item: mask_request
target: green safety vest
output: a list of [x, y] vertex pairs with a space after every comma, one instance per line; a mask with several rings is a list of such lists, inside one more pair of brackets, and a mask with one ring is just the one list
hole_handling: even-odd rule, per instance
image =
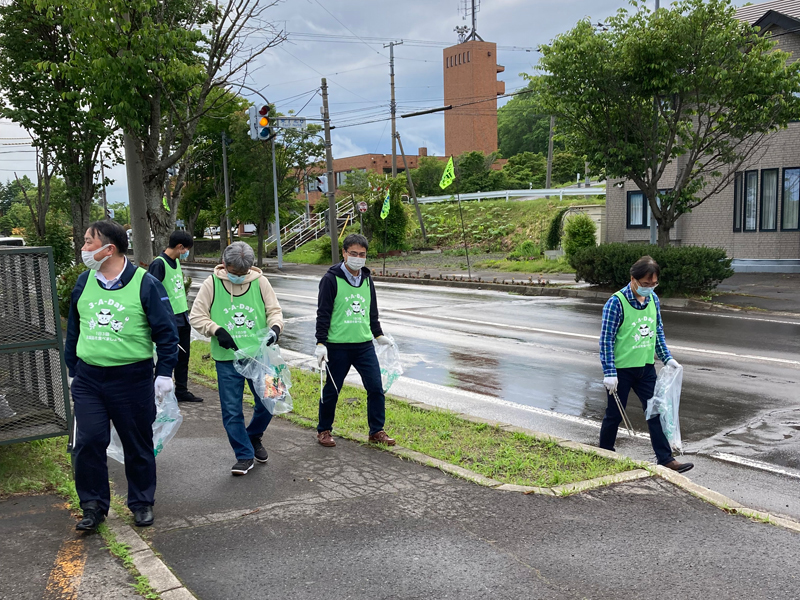
[[176, 259], [177, 268], [172, 268], [162, 255], [156, 258], [161, 259], [165, 267], [165, 275], [163, 283], [169, 298], [174, 314], [181, 314], [188, 311], [188, 303], [185, 291], [183, 276], [179, 259]]
[[131, 281], [121, 289], [105, 290], [96, 279], [94, 270], [89, 271], [87, 282], [77, 302], [77, 307], [80, 319], [80, 330], [76, 351], [78, 358], [93, 366], [108, 367], [125, 365], [153, 358], [153, 348], [152, 333], [140, 298], [141, 284], [146, 272], [141, 268], [137, 268]]
[[370, 318], [371, 298], [369, 278], [363, 275], [361, 285], [357, 288], [349, 284], [344, 278], [336, 277], [337, 287], [327, 341], [331, 343], [361, 343], [373, 340], [370, 325]]
[[[212, 275], [214, 283], [214, 295], [210, 310], [210, 318], [216, 324], [226, 329], [235, 341], [237, 346], [241, 350], [252, 348], [259, 345], [258, 333], [267, 328], [267, 322], [266, 311], [258, 280], [250, 283], [248, 289], [242, 294], [231, 299], [231, 294], [224, 287], [222, 280]], [[217, 361], [230, 361], [235, 359], [234, 351], [221, 348], [215, 335], [211, 337], [211, 357]]]
[[655, 301], [652, 297], [644, 309], [635, 309], [621, 291], [614, 294], [620, 301], [623, 311], [623, 320], [617, 332], [614, 345], [615, 367], [620, 368], [631, 368], [642, 367], [655, 362], [655, 353], [657, 329], [657, 313]]

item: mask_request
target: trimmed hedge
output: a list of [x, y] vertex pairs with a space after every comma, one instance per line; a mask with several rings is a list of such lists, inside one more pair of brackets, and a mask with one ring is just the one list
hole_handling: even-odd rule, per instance
[[576, 271], [576, 281], [581, 279], [591, 284], [622, 288], [630, 282], [630, 268], [641, 256], [650, 255], [661, 267], [660, 284], [657, 290], [659, 295], [698, 294], [714, 289], [720, 282], [732, 276], [731, 262], [724, 249], [693, 246], [662, 248], [654, 245], [614, 243], [579, 249], [569, 259], [570, 264]]
[[596, 238], [595, 234], [596, 228], [594, 221], [586, 213], [578, 213], [567, 218], [562, 239], [562, 246], [567, 257], [571, 256], [581, 249], [588, 247], [592, 247], [596, 245]]

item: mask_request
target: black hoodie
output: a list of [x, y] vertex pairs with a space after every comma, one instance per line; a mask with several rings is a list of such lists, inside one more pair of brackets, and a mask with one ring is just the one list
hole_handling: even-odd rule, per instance
[[[338, 287], [336, 277], [343, 279], [349, 286], [353, 287], [342, 270], [342, 263], [338, 263], [330, 268], [322, 278], [319, 285], [317, 317], [316, 326], [316, 337], [317, 343], [323, 343], [327, 341], [333, 309]], [[375, 287], [371, 277], [371, 271], [363, 266], [361, 270], [362, 284], [364, 279], [369, 279], [369, 285], [371, 298], [370, 309], [370, 327], [373, 337], [377, 338], [383, 334], [380, 324]]]

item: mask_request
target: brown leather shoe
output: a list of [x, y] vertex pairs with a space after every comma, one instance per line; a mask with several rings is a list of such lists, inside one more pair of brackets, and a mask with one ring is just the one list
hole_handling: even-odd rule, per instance
[[391, 438], [387, 435], [385, 431], [382, 430], [374, 434], [369, 435], [369, 443], [379, 443], [384, 444], [390, 446], [394, 446], [396, 443], [395, 439]]
[[664, 465], [663, 466], [679, 473], [683, 473], [689, 471], [694, 467], [693, 463], [681, 463], [676, 460], [672, 460], [672, 461]]
[[319, 444], [326, 447], [335, 447], [336, 443], [331, 434], [330, 429], [325, 431], [319, 432], [317, 436]]

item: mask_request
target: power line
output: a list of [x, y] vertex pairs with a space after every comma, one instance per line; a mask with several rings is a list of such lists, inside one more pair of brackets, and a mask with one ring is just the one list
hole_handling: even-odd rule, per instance
[[351, 30], [341, 21], [323, 5], [317, 0], [313, 0], [341, 25], [348, 31], [353, 34], [356, 38], [362, 42], [378, 54], [385, 57], [385, 55], [378, 50], [369, 45], [365, 40], [356, 34]]
[[[291, 53], [287, 50], [283, 44], [278, 47], [280, 48], [296, 60], [315, 72], [322, 77], [326, 76], [313, 67]], [[333, 83], [340, 87], [346, 91], [368, 102], [373, 102], [375, 101], [369, 100], [362, 96], [343, 86], [337, 82], [329, 78], [328, 79]]]

